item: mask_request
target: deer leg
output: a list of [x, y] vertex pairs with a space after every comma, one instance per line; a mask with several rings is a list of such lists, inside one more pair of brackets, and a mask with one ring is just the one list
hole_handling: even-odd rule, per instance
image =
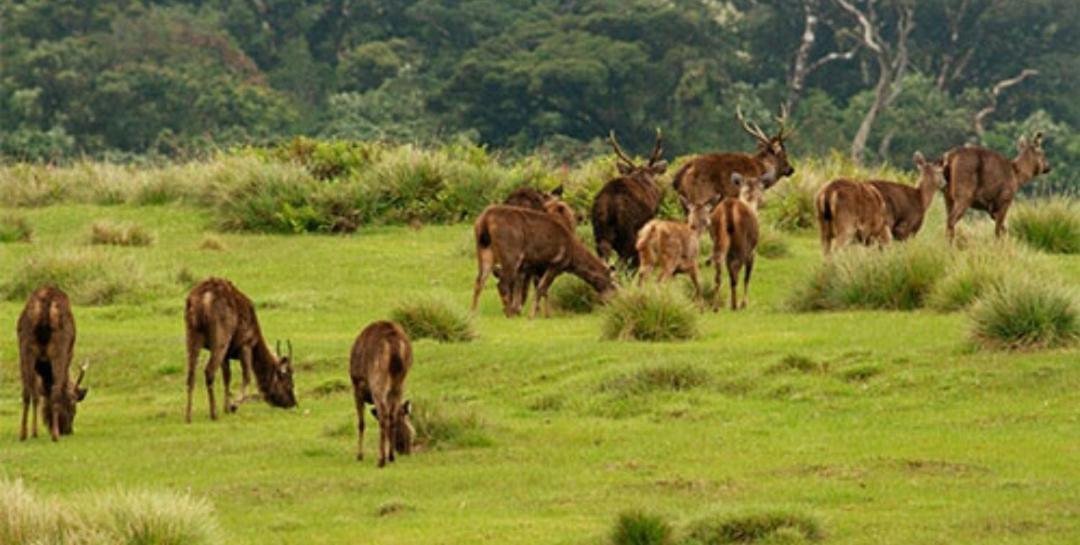
[[538, 308], [541, 299], [545, 300], [545, 317], [550, 317], [549, 309], [547, 309], [547, 303], [548, 291], [557, 274], [556, 269], [548, 267], [538, 281], [536, 292], [536, 296], [531, 314], [530, 319], [534, 317]]
[[714, 271], [714, 282], [715, 286], [712, 303], [714, 312], [718, 312], [719, 309], [722, 303], [721, 297], [722, 289], [722, 280], [723, 260], [718, 253], [713, 253]]
[[236, 405], [232, 408], [232, 412], [238, 411], [238, 405], [247, 401], [248, 397], [247, 393], [250, 383], [252, 375], [253, 355], [252, 347], [245, 347], [240, 350], [240, 359], [242, 375], [241, 392], [240, 398]]
[[218, 370], [225, 358], [227, 350], [227, 345], [222, 346], [217, 346], [211, 350], [211, 355], [209, 359], [205, 370], [204, 375], [208, 398], [210, 413], [210, 417], [213, 421], [217, 419], [217, 409], [215, 396], [213, 386], [215, 376]]
[[188, 357], [187, 366], [187, 398], [185, 414], [185, 421], [189, 424], [191, 421], [193, 392], [195, 385], [196, 378], [195, 376], [200, 348], [202, 343], [201, 339], [195, 339], [189, 338], [187, 344]]
[[694, 288], [694, 298], [696, 302], [702, 299], [702, 292], [698, 276], [699, 271], [696, 258], [687, 269], [688, 276], [689, 275]]
[[730, 306], [732, 310], [737, 310], [737, 282], [739, 269], [741, 268], [741, 263], [737, 260], [729, 258], [727, 261], [727, 267], [729, 275], [730, 287]]
[[823, 255], [824, 257], [828, 258], [831, 253], [831, 246], [832, 240], [830, 224], [824, 220], [820, 227], [820, 239]]
[[49, 397], [48, 402], [51, 406], [50, 430], [52, 441], [57, 442], [60, 436], [59, 421], [60, 413], [62, 409], [61, 403], [62, 395], [62, 387], [59, 380], [56, 380], [52, 386]]
[[389, 419], [387, 416], [389, 409], [384, 406], [378, 410], [379, 416], [380, 437], [379, 444], [380, 458], [378, 463], [378, 467], [384, 467], [388, 458], [387, 453], [389, 445], [389, 438], [388, 434], [389, 430]]
[[948, 210], [946, 223], [947, 229], [947, 234], [950, 244], [954, 243], [955, 239], [955, 227], [966, 211], [967, 205], [955, 201], [952, 206]]
[[[24, 383], [22, 394], [22, 413], [19, 440], [24, 441], [27, 437], [28, 414], [30, 409], [32, 395], [29, 389]], [[34, 403], [35, 409], [36, 411], [36, 403]], [[36, 426], [36, 417], [35, 419], [35, 428]]]
[[491, 273], [494, 265], [494, 254], [489, 250], [480, 250], [478, 253], [478, 274], [475, 282], [473, 298], [470, 312], [475, 313], [478, 305], [479, 296], [483, 289], [487, 279]]
[[750, 255], [745, 264], [743, 288], [743, 293], [742, 308], [746, 308], [748, 305], [748, 292], [754, 261], [754, 256]]
[[358, 433], [357, 452], [357, 461], [363, 460], [363, 439], [365, 427], [364, 416], [364, 398], [361, 385], [354, 379], [353, 383], [355, 406], [357, 414], [357, 429]]
[[32, 421], [32, 437], [37, 438], [38, 434], [38, 421], [40, 413], [41, 390], [41, 386], [37, 384], [38, 381], [35, 377], [35, 385], [33, 390], [31, 399], [32, 405], [32, 413], [31, 417]]
[[1000, 238], [1006, 234], [1006, 219], [1008, 210], [1010, 206], [1011, 202], [1007, 202], [994, 211], [993, 217], [995, 221], [995, 237]]

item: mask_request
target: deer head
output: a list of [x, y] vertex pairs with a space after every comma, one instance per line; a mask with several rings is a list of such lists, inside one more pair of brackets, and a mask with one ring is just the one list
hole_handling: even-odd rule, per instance
[[940, 189], [945, 187], [946, 183], [943, 172], [943, 165], [939, 162], [928, 162], [920, 151], [916, 151], [913, 156], [913, 160], [917, 167], [920, 174], [920, 180], [917, 187], [923, 188], [927, 184], [935, 190]]
[[1026, 137], [1022, 136], [1018, 139], [1017, 146], [1019, 153], [1016, 162], [1022, 165], [1031, 165], [1030, 168], [1032, 176], [1051, 173], [1051, 169], [1046, 159], [1045, 153], [1043, 149], [1043, 132], [1036, 132], [1031, 143], [1028, 142]]
[[789, 176], [794, 173], [794, 168], [789, 164], [784, 140], [790, 139], [794, 133], [794, 129], [788, 126], [789, 117], [786, 107], [781, 106], [780, 113], [776, 118], [779, 126], [778, 134], [771, 137], [761, 129], [758, 124], [747, 121], [741, 112], [741, 108], [737, 107], [736, 112], [737, 119], [742, 127], [757, 143], [757, 157], [769, 167], [776, 175], [765, 189], [771, 186], [780, 177]]
[[681, 194], [678, 195], [679, 200], [684, 209], [687, 210], [687, 223], [695, 233], [700, 234], [706, 231], [710, 224], [712, 211], [718, 202], [723, 199], [723, 193], [718, 193], [704, 203], [691, 203]]
[[763, 195], [766, 184], [774, 183], [776, 178], [776, 172], [769, 172], [760, 177], [747, 177], [737, 172], [731, 173], [731, 183], [739, 189], [739, 199], [746, 203], [755, 213], [763, 201]]
[[621, 176], [628, 177], [644, 177], [649, 181], [655, 184], [655, 177], [662, 175], [666, 170], [668, 165], [667, 161], [663, 160], [662, 134], [659, 127], [656, 131], [656, 141], [653, 149], [646, 164], [642, 165], [636, 163], [622, 150], [617, 141], [613, 129], [609, 134], [609, 141], [618, 159], [616, 165]]
[[277, 366], [272, 372], [269, 390], [266, 394], [267, 401], [276, 407], [289, 408], [297, 405], [294, 389], [293, 376], [293, 351], [291, 341], [286, 339], [287, 354], [283, 354], [281, 350], [281, 342], [277, 341], [276, 345], [277, 359]]
[[[416, 433], [414, 428], [411, 423], [412, 406], [410, 400], [405, 400], [394, 412], [392, 425], [394, 434], [392, 440], [394, 451], [403, 454], [410, 454]], [[371, 412], [372, 416], [377, 420], [379, 420], [378, 410], [373, 406]]]
[[[83, 401], [88, 393], [88, 389], [81, 386], [90, 363], [86, 362], [80, 367], [78, 376], [73, 384], [69, 382], [68, 390], [62, 398], [58, 417], [60, 433], [66, 435], [73, 433], [73, 424], [77, 410], [77, 403]], [[46, 407], [46, 414], [51, 410], [47, 402]]]

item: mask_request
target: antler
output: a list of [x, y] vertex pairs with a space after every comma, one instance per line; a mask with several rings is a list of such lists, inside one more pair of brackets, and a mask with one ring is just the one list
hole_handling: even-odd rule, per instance
[[792, 126], [788, 127], [789, 113], [786, 104], [780, 104], [780, 112], [776, 119], [779, 126], [779, 133], [778, 131], [777, 139], [782, 141], [787, 138], [791, 138], [796, 131], [796, 127]]
[[89, 366], [89, 360], [87, 360], [80, 366], [80, 370], [75, 384], [76, 388], [80, 387], [82, 382], [85, 377], [86, 371]]
[[291, 362], [293, 358], [293, 349], [292, 344], [290, 339], [287, 339], [286, 341], [288, 353], [288, 358]]
[[609, 141], [613, 147], [614, 151], [619, 158], [628, 164], [632, 166], [635, 164], [623, 151], [619, 145], [615, 136], [613, 128], [609, 133]]
[[653, 151], [650, 155], [649, 161], [649, 165], [651, 166], [661, 159], [663, 155], [662, 136], [661, 128], [657, 127], [656, 132], [656, 140]]
[[275, 352], [278, 357], [282, 356], [281, 347], [281, 342], [279, 338], [277, 341], [276, 339]]
[[761, 143], [766, 144], [770, 143], [770, 139], [764, 131], [755, 123], [747, 122], [741, 110], [741, 106], [737, 106], [736, 113], [737, 118], [744, 130]]

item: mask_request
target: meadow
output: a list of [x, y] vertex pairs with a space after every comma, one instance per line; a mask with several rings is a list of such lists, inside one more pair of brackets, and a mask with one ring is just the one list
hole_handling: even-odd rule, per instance
[[[347, 373], [349, 348], [362, 327], [404, 303], [433, 296], [463, 310], [469, 303], [475, 271], [470, 224], [364, 225], [351, 235], [221, 232], [220, 208], [194, 198], [97, 201], [59, 198], [16, 208], [9, 198], [0, 214], [16, 214], [32, 229], [31, 242], [0, 243], [0, 282], [9, 288], [34, 254], [78, 255], [103, 266], [105, 285], [86, 287], [87, 298], [74, 309], [78, 327], [76, 362], [90, 361], [88, 399], [80, 405], [74, 434], [53, 445], [46, 436], [18, 443], [19, 383], [14, 324], [24, 300], [12, 296], [0, 303], [0, 322], [11, 326], [0, 350], [0, 480], [19, 480], [38, 495], [84, 501], [91, 492], [113, 490], [164, 491], [208, 500], [227, 543], [413, 543], [590, 544], [608, 542], [620, 513], [639, 511], [661, 516], [681, 535], [704, 521], [777, 516], [809, 521], [815, 532], [767, 532], [765, 542], [884, 543], [1073, 543], [1080, 530], [1080, 355], [1075, 348], [999, 352], [974, 345], [965, 312], [854, 310], [794, 313], [787, 303], [821, 260], [816, 233], [803, 229], [783, 232], [786, 256], [758, 259], [748, 311], [700, 314], [697, 339], [654, 343], [603, 340], [601, 314], [558, 314], [550, 319], [505, 319], [490, 281], [468, 342], [414, 341], [415, 361], [406, 390], [428, 425], [429, 443], [385, 469], [355, 459], [355, 415]], [[210, 422], [200, 370], [193, 424], [183, 424], [184, 362], [183, 297], [194, 282], [210, 275], [230, 278], [255, 301], [267, 339], [291, 339], [296, 351], [298, 409], [285, 411], [250, 401], [238, 413]], [[148, 234], [145, 244], [92, 244], [100, 225], [136, 225]], [[1069, 287], [1080, 283], [1080, 254], [1038, 256]], [[920, 237], [943, 239], [940, 197]], [[378, 437], [369, 416], [365, 451], [375, 452]], [[777, 200], [772, 206], [799, 206], [797, 199]]]

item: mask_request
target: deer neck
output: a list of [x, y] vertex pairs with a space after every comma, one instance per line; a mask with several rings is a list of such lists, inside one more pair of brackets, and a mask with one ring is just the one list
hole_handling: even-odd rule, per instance
[[1031, 154], [1026, 150], [1016, 157], [1012, 162], [1013, 171], [1017, 176], [1018, 185], [1022, 185], [1029, 181], [1037, 175], [1038, 166]]
[[589, 284], [599, 292], [605, 291], [610, 285], [610, 280], [607, 273], [607, 268], [602, 260], [593, 255], [581, 243], [575, 243], [571, 251], [571, 259], [570, 268], [571, 272]]
[[936, 192], [935, 181], [931, 178], [925, 178], [921, 180], [917, 189], [919, 194], [920, 203], [921, 209], [925, 212], [931, 204], [933, 197]]
[[252, 370], [256, 376], [260, 390], [265, 392], [269, 389], [273, 373], [277, 371], [279, 363], [277, 356], [270, 349], [260, 334], [258, 341], [252, 349]]

